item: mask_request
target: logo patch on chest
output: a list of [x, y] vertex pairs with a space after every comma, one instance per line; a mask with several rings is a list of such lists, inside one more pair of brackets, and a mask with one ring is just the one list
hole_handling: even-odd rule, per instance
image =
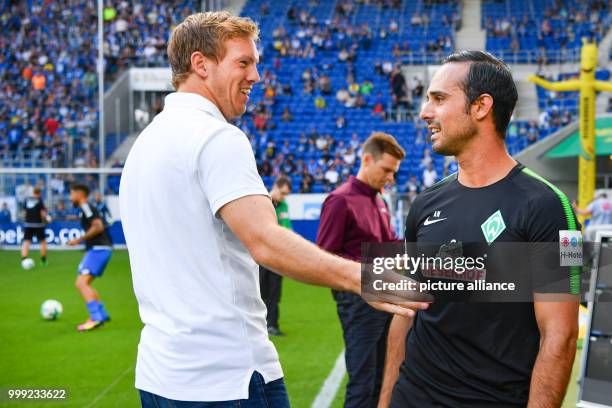
[[441, 216], [441, 212], [440, 210], [436, 210], [433, 214], [433, 218], [430, 219], [431, 216], [428, 216], [426, 220], [424, 221], [423, 226], [427, 226], [433, 224], [446, 220], [448, 218], [440, 218]]
[[481, 225], [481, 229], [488, 244], [490, 244], [497, 239], [506, 228], [505, 222], [504, 221], [500, 209], [494, 213]]

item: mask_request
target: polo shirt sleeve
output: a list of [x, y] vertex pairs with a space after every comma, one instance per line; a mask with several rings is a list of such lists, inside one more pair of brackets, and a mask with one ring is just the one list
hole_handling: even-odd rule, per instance
[[228, 129], [215, 133], [203, 147], [197, 161], [198, 181], [209, 203], [211, 211], [216, 216], [219, 209], [229, 202], [250, 195], [269, 195], [257, 170], [255, 158], [250, 144], [247, 137], [241, 132]]
[[336, 254], [340, 252], [344, 243], [344, 238], [345, 228], [348, 217], [349, 210], [344, 196], [331, 194], [324, 201], [322, 208], [317, 236], [317, 245], [322, 248], [328, 251]]

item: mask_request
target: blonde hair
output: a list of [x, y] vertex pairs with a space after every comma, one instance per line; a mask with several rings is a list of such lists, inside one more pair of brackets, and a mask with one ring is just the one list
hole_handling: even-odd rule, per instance
[[188, 77], [191, 71], [191, 56], [193, 52], [199, 51], [205, 56], [217, 62], [223, 59], [226, 53], [225, 40], [239, 38], [250, 38], [257, 41], [259, 36], [259, 29], [256, 23], [248, 17], [241, 17], [235, 16], [226, 11], [216, 12], [195, 13], [189, 16], [173, 30], [168, 44], [167, 51], [170, 65], [172, 69], [172, 83], [175, 88]]
[[364, 143], [362, 150], [364, 154], [367, 153], [371, 154], [377, 161], [383, 153], [387, 153], [399, 160], [403, 160], [405, 156], [405, 151], [393, 136], [389, 134], [381, 132], [373, 132]]

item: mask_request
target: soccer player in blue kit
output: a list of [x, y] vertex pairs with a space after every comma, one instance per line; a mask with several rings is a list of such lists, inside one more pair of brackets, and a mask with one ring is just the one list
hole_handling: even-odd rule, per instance
[[106, 311], [97, 291], [91, 285], [94, 279], [102, 276], [104, 270], [110, 259], [112, 251], [112, 244], [101, 216], [95, 206], [88, 202], [89, 189], [86, 185], [77, 184], [70, 187], [70, 199], [74, 207], [80, 210], [81, 225], [86, 234], [78, 238], [69, 241], [67, 245], [74, 246], [85, 243], [86, 251], [84, 256], [78, 267], [78, 276], [75, 284], [85, 302], [90, 315], [89, 319], [77, 327], [77, 331], [88, 331], [98, 328], [105, 322], [109, 321], [110, 317]]

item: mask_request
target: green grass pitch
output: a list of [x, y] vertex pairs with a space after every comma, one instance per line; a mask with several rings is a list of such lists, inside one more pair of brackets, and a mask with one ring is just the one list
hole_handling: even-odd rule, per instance
[[[27, 403], [27, 407], [139, 407], [138, 395], [134, 387], [134, 368], [137, 344], [142, 326], [133, 292], [127, 251], [117, 250], [113, 255], [103, 277], [93, 282], [112, 318], [111, 322], [98, 330], [86, 333], [76, 332], [76, 326], [87, 318], [86, 308], [74, 285], [76, 269], [83, 253], [77, 251], [50, 251], [48, 267], [41, 267], [36, 250], [30, 254], [38, 264], [33, 270], [25, 271], [20, 268], [20, 254], [16, 251], [0, 251], [0, 308], [2, 315], [0, 322], [0, 388], [68, 388], [69, 396], [66, 402]], [[292, 405], [296, 407], [309, 407], [343, 347], [340, 327], [329, 290], [305, 285], [285, 279], [281, 309], [281, 325], [287, 336], [273, 339], [279, 352]], [[56, 321], [44, 321], [39, 314], [40, 306], [45, 299], [56, 299], [63, 304], [64, 314]], [[25, 403], [9, 403], [3, 401], [0, 406], [20, 406]], [[338, 398], [334, 405], [340, 408], [342, 399]]]
[[[48, 267], [41, 267], [36, 250], [31, 255], [38, 265], [32, 270], [26, 272], [20, 268], [20, 254], [16, 251], [0, 251], [0, 377], [0, 388], [68, 388], [68, 399], [64, 402], [9, 402], [0, 399], [0, 407], [139, 407], [138, 395], [133, 385], [136, 349], [142, 324], [139, 319], [136, 301], [133, 293], [127, 251], [115, 251], [103, 277], [94, 283], [113, 320], [95, 332], [77, 333], [76, 326], [87, 318], [85, 306], [74, 286], [75, 271], [83, 253], [76, 251], [50, 251]], [[305, 285], [285, 279], [280, 314], [281, 326], [288, 336], [273, 339], [279, 352], [292, 407], [309, 408], [343, 347], [340, 327], [329, 290]], [[45, 299], [57, 299], [64, 307], [63, 315], [57, 321], [44, 321], [39, 314], [40, 306]], [[577, 361], [571, 382], [565, 407], [575, 407]], [[346, 377], [332, 407], [341, 408]]]

